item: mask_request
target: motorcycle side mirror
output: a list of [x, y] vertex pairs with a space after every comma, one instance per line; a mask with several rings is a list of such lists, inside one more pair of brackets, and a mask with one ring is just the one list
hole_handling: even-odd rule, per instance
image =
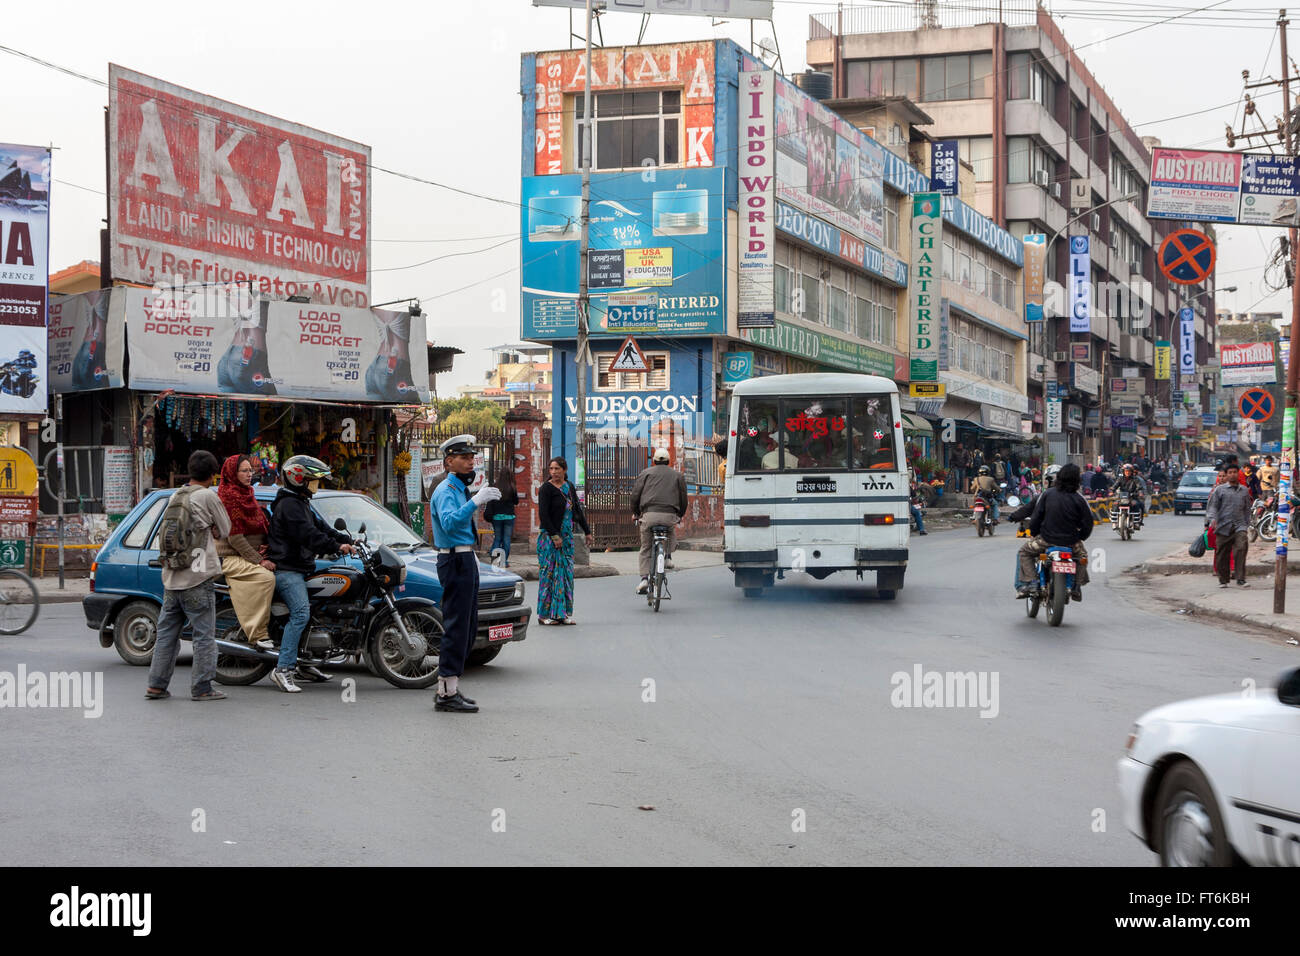
[[366, 525], [363, 521], [358, 530], [359, 535], [365, 535], [366, 531]]
[[347, 529], [346, 521], [341, 517], [335, 519], [334, 526], [335, 530], [346, 531]]

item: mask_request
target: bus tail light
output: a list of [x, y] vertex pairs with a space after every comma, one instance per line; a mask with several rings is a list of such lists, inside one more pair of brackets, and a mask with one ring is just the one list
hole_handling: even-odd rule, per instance
[[871, 526], [891, 525], [895, 523], [895, 517], [891, 514], [865, 514], [863, 517], [864, 525]]
[[739, 526], [743, 528], [765, 528], [770, 527], [771, 519], [769, 515], [743, 515], [739, 517]]

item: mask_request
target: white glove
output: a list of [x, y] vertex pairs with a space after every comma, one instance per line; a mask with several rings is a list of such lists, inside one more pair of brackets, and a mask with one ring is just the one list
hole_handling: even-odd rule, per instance
[[480, 507], [489, 502], [497, 500], [501, 498], [501, 493], [500, 489], [490, 486], [485, 486], [473, 495], [472, 500], [476, 507]]

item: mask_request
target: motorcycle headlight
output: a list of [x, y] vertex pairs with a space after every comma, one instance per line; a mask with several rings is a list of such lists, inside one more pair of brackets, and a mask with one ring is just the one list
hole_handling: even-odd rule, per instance
[[516, 602], [521, 603], [526, 599], [526, 587], [523, 581], [521, 579], [515, 586], [513, 598]]

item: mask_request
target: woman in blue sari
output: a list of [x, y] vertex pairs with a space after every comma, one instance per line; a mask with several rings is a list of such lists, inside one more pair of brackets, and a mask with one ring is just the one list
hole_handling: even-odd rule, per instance
[[540, 487], [538, 494], [539, 519], [541, 526], [537, 547], [539, 584], [538, 593], [538, 624], [573, 624], [574, 553], [573, 528], [575, 523], [585, 532], [588, 548], [594, 544], [594, 539], [572, 485], [567, 480], [567, 462], [562, 457], [555, 457], [549, 463], [549, 480]]

